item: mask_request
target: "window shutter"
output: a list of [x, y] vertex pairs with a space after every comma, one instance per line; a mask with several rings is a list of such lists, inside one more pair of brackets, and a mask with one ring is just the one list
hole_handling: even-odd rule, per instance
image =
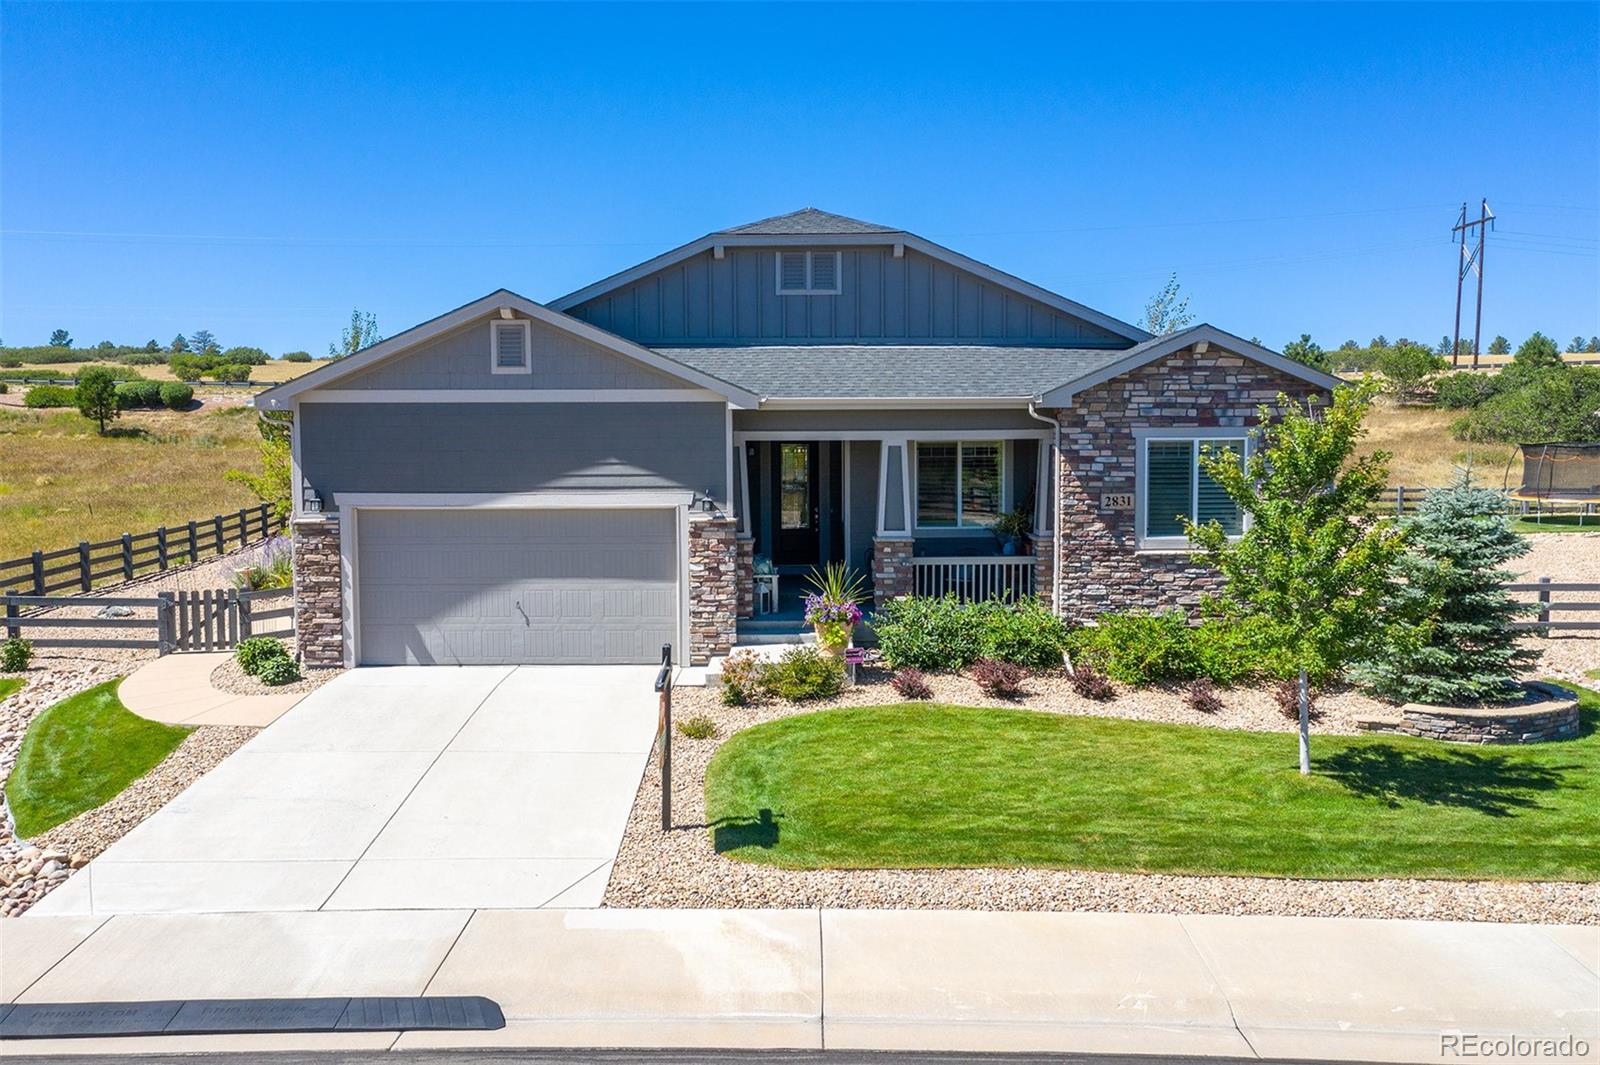
[[501, 368], [520, 368], [526, 366], [527, 354], [524, 343], [525, 333], [523, 325], [518, 322], [497, 321], [494, 326], [496, 333], [496, 365]]
[[1149, 441], [1146, 468], [1146, 537], [1184, 536], [1183, 520], [1191, 516], [1192, 482], [1194, 471], [1194, 443], [1189, 440], [1175, 441]]
[[807, 257], [805, 252], [786, 252], [778, 252], [779, 268], [779, 291], [791, 291], [802, 292], [807, 288], [806, 267]]
[[[1243, 533], [1243, 516], [1237, 505], [1202, 467], [1198, 472], [1197, 481], [1196, 522], [1202, 524], [1215, 520], [1219, 522], [1227, 535], [1234, 536]], [[1203, 453], [1214, 454], [1230, 448], [1243, 461], [1244, 443], [1243, 439], [1219, 439], [1199, 442]]]
[[837, 253], [829, 252], [812, 252], [811, 265], [811, 278], [810, 289], [817, 291], [831, 291], [837, 287], [837, 270], [838, 260]]

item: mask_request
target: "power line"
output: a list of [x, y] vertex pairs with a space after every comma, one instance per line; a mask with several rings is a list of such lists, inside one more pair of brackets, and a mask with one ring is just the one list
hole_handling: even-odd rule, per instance
[[[1477, 286], [1472, 354], [1473, 358], [1472, 367], [1477, 370], [1479, 362], [1486, 234], [1496, 218], [1488, 207], [1487, 200], [1483, 198], [1480, 205], [1480, 217], [1469, 221], [1466, 202], [1462, 203], [1457, 223], [1451, 233], [1459, 236], [1460, 258], [1458, 265], [1454, 336], [1451, 354], [1452, 367], [1457, 365], [1461, 346], [1460, 325], [1463, 286], [1468, 272], [1476, 274]], [[1475, 230], [1476, 246], [1469, 252], [1468, 245], [1469, 235]]]

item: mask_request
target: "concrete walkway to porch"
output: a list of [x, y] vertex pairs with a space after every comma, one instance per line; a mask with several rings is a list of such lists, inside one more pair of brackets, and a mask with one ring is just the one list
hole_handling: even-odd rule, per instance
[[265, 727], [303, 699], [305, 694], [240, 695], [215, 689], [210, 682], [210, 674], [231, 656], [231, 651], [217, 652], [183, 652], [164, 655], [146, 663], [123, 680], [117, 694], [127, 709], [145, 718], [169, 724]]
[[1434, 1062], [1466, 1057], [1529, 1058], [1473, 1051], [1462, 1039], [1582, 1041], [1542, 1060], [1596, 1061], [1600, 1046], [1600, 928], [1337, 918], [1189, 916], [1100, 913], [790, 910], [398, 910], [39, 917], [0, 922], [0, 1016], [11, 1002], [55, 1003], [253, 997], [484, 995], [501, 1005], [508, 1024], [498, 1031], [190, 1036], [10, 1041], [0, 1056], [244, 1050], [412, 1050], [448, 1047], [713, 1047], [1096, 1053]]

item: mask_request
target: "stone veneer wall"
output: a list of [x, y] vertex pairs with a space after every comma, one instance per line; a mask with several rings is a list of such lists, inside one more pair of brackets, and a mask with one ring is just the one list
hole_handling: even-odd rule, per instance
[[736, 549], [736, 568], [737, 618], [748, 619], [754, 617], [754, 546], [752, 537], [742, 536], [737, 538]]
[[303, 664], [309, 667], [340, 666], [344, 664], [343, 624], [339, 522], [336, 515], [309, 515], [294, 519], [291, 524], [294, 579], [294, 616], [296, 648]]
[[735, 521], [723, 519], [690, 519], [688, 553], [690, 606], [688, 663], [698, 665], [705, 664], [714, 656], [727, 653], [735, 643], [739, 600], [737, 581], [739, 547]]
[[875, 608], [881, 608], [888, 600], [913, 593], [913, 574], [911, 562], [914, 551], [914, 539], [876, 538], [874, 542], [872, 568]]
[[1034, 559], [1034, 595], [1047, 606], [1053, 606], [1054, 578], [1056, 559], [1056, 539], [1052, 537], [1033, 537], [1032, 544]]
[[1580, 733], [1579, 704], [1574, 693], [1554, 685], [1536, 683], [1529, 686], [1536, 701], [1501, 707], [1449, 707], [1416, 703], [1404, 704], [1392, 715], [1357, 718], [1358, 727], [1366, 731], [1396, 733], [1444, 741], [1485, 744], [1517, 744], [1575, 739]]
[[1056, 610], [1067, 617], [1083, 619], [1113, 610], [1189, 607], [1220, 586], [1220, 574], [1192, 560], [1186, 551], [1137, 551], [1134, 509], [1101, 511], [1101, 493], [1135, 493], [1136, 447], [1133, 430], [1143, 427], [1235, 427], [1255, 424], [1258, 405], [1273, 404], [1280, 392], [1296, 400], [1321, 393], [1314, 385], [1213, 347], [1201, 355], [1188, 348], [1077, 395], [1070, 408], [1044, 412], [1063, 426], [1057, 522], [1062, 601]]

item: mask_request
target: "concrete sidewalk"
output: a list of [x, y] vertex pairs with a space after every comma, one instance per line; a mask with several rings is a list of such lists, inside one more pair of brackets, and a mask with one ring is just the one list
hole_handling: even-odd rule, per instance
[[372, 911], [33, 918], [0, 923], [0, 1001], [32, 1002], [259, 996], [481, 994], [500, 1002], [509, 1025], [497, 1032], [18, 1041], [0, 1047], [1, 1054], [490, 1047], [777, 1047], [938, 1051], [1012, 1051], [1326, 1058], [1367, 1061], [1440, 1061], [1442, 1035], [1586, 1040], [1587, 1055], [1545, 1060], [1600, 1061], [1600, 928], [1340, 919], [922, 911], [699, 911], [603, 910]]
[[118, 697], [131, 712], [154, 721], [192, 726], [213, 725], [263, 727], [272, 723], [306, 696], [299, 694], [271, 694], [241, 695], [214, 688], [210, 682], [211, 673], [233, 655], [230, 651], [169, 654], [146, 662], [123, 680], [118, 690]]

